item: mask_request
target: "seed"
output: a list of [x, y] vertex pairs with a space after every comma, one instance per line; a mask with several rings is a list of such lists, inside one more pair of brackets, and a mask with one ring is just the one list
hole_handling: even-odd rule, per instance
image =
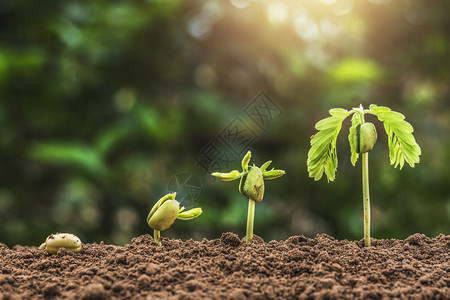
[[239, 187], [239, 191], [246, 197], [256, 202], [261, 202], [263, 198], [264, 194], [264, 181], [263, 174], [260, 169], [260, 168], [256, 166], [249, 167], [249, 172], [241, 178], [240, 186]]
[[359, 137], [359, 142], [357, 145], [356, 152], [359, 153], [363, 153], [370, 152], [373, 148], [377, 140], [377, 134], [376, 129], [373, 123], [369, 122], [367, 122], [360, 125], [359, 124], [356, 128], [356, 134], [357, 140]]
[[155, 230], [162, 231], [167, 229], [173, 224], [177, 217], [179, 210], [179, 202], [175, 200], [166, 200], [154, 213], [149, 220], [148, 224], [151, 228]]
[[72, 234], [68, 233], [59, 233], [55, 234], [48, 236], [45, 242], [38, 248], [44, 249], [50, 254], [54, 254], [58, 252], [59, 248], [64, 248], [67, 250], [72, 251], [76, 253], [80, 252], [82, 245], [81, 240], [76, 236]]

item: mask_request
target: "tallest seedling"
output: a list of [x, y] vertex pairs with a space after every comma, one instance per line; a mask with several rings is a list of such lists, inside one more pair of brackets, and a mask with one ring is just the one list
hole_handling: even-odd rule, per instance
[[329, 182], [334, 180], [338, 162], [336, 148], [336, 140], [342, 126], [342, 121], [352, 114], [352, 124], [350, 128], [348, 137], [351, 150], [351, 163], [355, 165], [361, 153], [362, 158], [362, 176], [363, 196], [364, 218], [364, 236], [365, 246], [370, 246], [370, 206], [369, 185], [368, 154], [372, 149], [377, 139], [377, 134], [374, 124], [369, 122], [365, 122], [364, 114], [371, 114], [376, 116], [383, 124], [387, 134], [388, 140], [390, 163], [395, 167], [399, 166], [400, 170], [404, 165], [405, 161], [412, 167], [420, 161], [419, 157], [421, 153], [421, 149], [412, 134], [414, 128], [405, 119], [403, 114], [393, 111], [389, 108], [375, 105], [370, 105], [370, 109], [366, 110], [361, 106], [348, 111], [340, 108], [331, 109], [328, 113], [332, 116], [321, 120], [314, 127], [320, 131], [311, 138], [311, 148], [308, 153], [308, 158], [307, 163], [309, 175], [317, 181], [320, 180], [324, 172]]

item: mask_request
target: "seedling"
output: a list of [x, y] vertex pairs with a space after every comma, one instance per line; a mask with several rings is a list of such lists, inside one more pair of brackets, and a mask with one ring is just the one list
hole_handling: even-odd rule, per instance
[[253, 235], [254, 220], [255, 202], [261, 202], [264, 195], [264, 180], [271, 180], [283, 176], [286, 172], [283, 170], [274, 170], [266, 171], [267, 167], [271, 164], [272, 161], [268, 161], [260, 167], [254, 165], [250, 167], [248, 165], [251, 157], [251, 153], [249, 150], [242, 160], [242, 168], [243, 172], [239, 172], [238, 170], [234, 170], [228, 173], [221, 173], [215, 172], [211, 175], [217, 177], [225, 181], [232, 181], [241, 178], [239, 186], [239, 192], [249, 199], [247, 222], [246, 242], [252, 241]]
[[46, 250], [48, 254], [56, 254], [60, 248], [64, 248], [67, 250], [77, 253], [81, 251], [82, 244], [80, 239], [76, 236], [72, 234], [68, 233], [58, 233], [56, 234], [52, 234], [48, 237], [44, 243], [40, 245], [39, 249]]
[[169, 193], [157, 201], [149, 213], [147, 217], [147, 223], [154, 231], [154, 239], [157, 245], [157, 246], [161, 246], [160, 232], [169, 228], [173, 224], [176, 219], [189, 220], [198, 217], [202, 212], [202, 208], [194, 208], [188, 211], [184, 211], [184, 207], [179, 208], [179, 202], [175, 200], [176, 193]]
[[421, 149], [412, 134], [413, 128], [409, 123], [404, 120], [405, 116], [398, 112], [392, 111], [390, 108], [371, 104], [369, 110], [364, 110], [362, 105], [349, 111], [339, 108], [334, 108], [329, 111], [331, 117], [320, 120], [314, 127], [320, 131], [311, 138], [311, 148], [308, 153], [308, 158], [307, 163], [309, 176], [319, 181], [325, 172], [328, 181], [334, 181], [336, 171], [338, 164], [336, 146], [336, 141], [344, 119], [352, 114], [352, 123], [350, 128], [348, 137], [351, 151], [351, 161], [354, 167], [361, 153], [362, 158], [362, 177], [364, 220], [364, 236], [365, 246], [370, 246], [370, 206], [369, 185], [368, 154], [372, 149], [377, 139], [377, 133], [374, 124], [369, 122], [365, 122], [364, 115], [369, 114], [375, 115], [383, 124], [388, 137], [388, 142], [390, 162], [395, 167], [403, 168], [405, 161], [412, 167], [420, 161]]

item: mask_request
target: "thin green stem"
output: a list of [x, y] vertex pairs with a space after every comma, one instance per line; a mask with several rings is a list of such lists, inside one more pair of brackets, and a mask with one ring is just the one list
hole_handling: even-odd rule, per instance
[[253, 237], [254, 218], [255, 206], [255, 201], [249, 199], [248, 210], [247, 222], [246, 241], [247, 243], [252, 241]]
[[363, 195], [363, 199], [364, 221], [364, 238], [365, 246], [368, 247], [370, 246], [370, 206], [369, 183], [369, 172], [368, 157], [368, 153], [362, 153], [362, 177]]
[[158, 230], [154, 230], [154, 239], [157, 246], [161, 246], [160, 231]]

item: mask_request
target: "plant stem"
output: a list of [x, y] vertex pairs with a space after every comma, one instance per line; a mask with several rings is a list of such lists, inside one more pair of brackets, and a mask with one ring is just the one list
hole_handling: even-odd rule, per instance
[[362, 153], [362, 175], [363, 195], [363, 199], [364, 221], [364, 236], [365, 246], [368, 247], [370, 246], [370, 206], [369, 183], [369, 173], [368, 156], [368, 152], [366, 153]]
[[255, 205], [255, 201], [254, 201], [251, 199], [249, 199], [248, 210], [247, 222], [246, 241], [247, 243], [252, 241], [253, 237], [253, 231], [254, 219]]
[[158, 230], [154, 230], [154, 239], [156, 243], [157, 246], [161, 246], [160, 233], [160, 231]]

